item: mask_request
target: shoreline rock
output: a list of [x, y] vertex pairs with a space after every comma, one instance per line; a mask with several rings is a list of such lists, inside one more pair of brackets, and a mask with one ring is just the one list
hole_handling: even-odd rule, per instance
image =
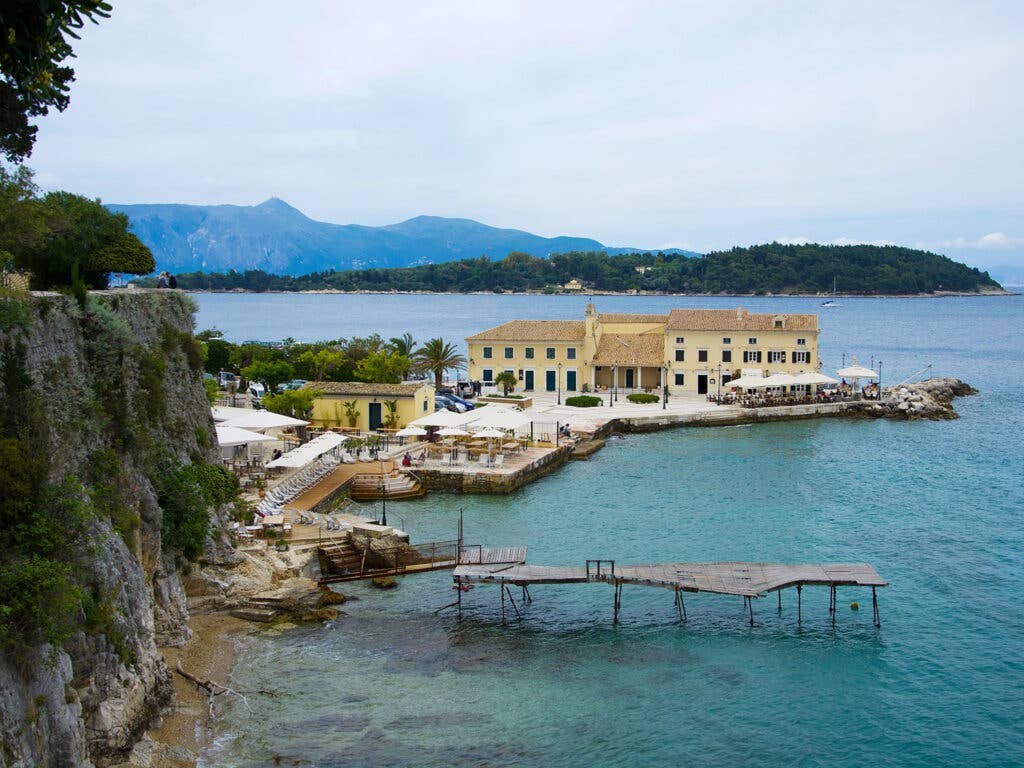
[[928, 379], [920, 382], [884, 389], [882, 401], [865, 401], [850, 410], [851, 415], [857, 413], [870, 417], [906, 420], [950, 420], [959, 418], [959, 414], [954, 410], [953, 404], [954, 398], [976, 394], [978, 390], [958, 378], [944, 377]]

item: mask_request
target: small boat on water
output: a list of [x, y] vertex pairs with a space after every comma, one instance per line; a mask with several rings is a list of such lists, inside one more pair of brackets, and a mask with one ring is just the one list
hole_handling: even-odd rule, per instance
[[[828, 308], [841, 306], [841, 304], [833, 298], [831, 298], [821, 303], [820, 306]], [[834, 277], [833, 281], [833, 285], [832, 296], [835, 296], [836, 290], [836, 278]]]

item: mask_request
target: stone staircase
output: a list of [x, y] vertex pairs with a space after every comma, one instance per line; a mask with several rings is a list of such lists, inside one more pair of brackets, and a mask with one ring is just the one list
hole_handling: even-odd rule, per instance
[[363, 553], [351, 545], [346, 538], [333, 540], [329, 543], [323, 544], [318, 547], [318, 551], [321, 557], [321, 570], [325, 573], [333, 573], [356, 572], [360, 571], [363, 560]]
[[351, 498], [358, 501], [375, 501], [381, 499], [382, 493], [380, 487], [383, 483], [387, 500], [398, 500], [422, 497], [426, 492], [421, 483], [413, 476], [395, 469], [385, 473], [358, 474], [354, 477], [351, 486]]
[[231, 611], [231, 616], [251, 621], [263, 623], [270, 623], [279, 617], [284, 610], [282, 597], [264, 594], [266, 595], [256, 595], [248, 599], [245, 604]]

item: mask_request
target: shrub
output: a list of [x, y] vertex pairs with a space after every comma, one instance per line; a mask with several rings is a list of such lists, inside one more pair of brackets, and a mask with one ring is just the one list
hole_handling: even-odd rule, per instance
[[602, 402], [601, 398], [594, 396], [581, 395], [579, 396], [570, 397], [565, 399], [565, 404], [574, 407], [582, 407], [582, 408], [599, 406]]
[[209, 524], [210, 509], [212, 505], [230, 502], [236, 498], [239, 490], [237, 479], [225, 469], [217, 465], [197, 464], [181, 465], [172, 460], [165, 460], [154, 481], [159, 503], [163, 512], [162, 541], [165, 550], [179, 552], [190, 560], [196, 559], [203, 549]]
[[630, 402], [640, 404], [647, 404], [659, 402], [659, 396], [657, 395], [646, 393], [635, 393], [627, 395], [627, 400]]

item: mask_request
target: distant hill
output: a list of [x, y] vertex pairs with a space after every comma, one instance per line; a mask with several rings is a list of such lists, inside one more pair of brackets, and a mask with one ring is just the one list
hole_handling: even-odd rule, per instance
[[422, 216], [388, 226], [341, 225], [315, 221], [280, 199], [272, 198], [256, 206], [217, 205], [209, 206], [174, 204], [108, 205], [110, 209], [129, 216], [131, 230], [152, 250], [159, 270], [216, 272], [258, 270], [277, 275], [301, 275], [320, 271], [412, 266], [447, 262], [486, 255], [499, 259], [516, 250], [540, 257], [559, 252], [604, 250], [613, 254], [637, 252], [636, 248], [608, 248], [594, 239], [574, 237], [546, 238], [523, 231], [491, 227], [472, 220]]
[[691, 257], [665, 253], [641, 253], [610, 255], [602, 251], [570, 252], [539, 258], [523, 253], [513, 253], [501, 260], [478, 258], [415, 267], [321, 272], [302, 276], [273, 275], [259, 270], [223, 273], [178, 273], [178, 286], [185, 289], [270, 291], [335, 290], [468, 292], [473, 291], [555, 291], [573, 280], [579, 280], [586, 291], [710, 294], [826, 294], [836, 285], [839, 293], [881, 295], [1002, 292], [1001, 286], [986, 273], [934, 253], [894, 246], [854, 245], [786, 245], [773, 243]]

